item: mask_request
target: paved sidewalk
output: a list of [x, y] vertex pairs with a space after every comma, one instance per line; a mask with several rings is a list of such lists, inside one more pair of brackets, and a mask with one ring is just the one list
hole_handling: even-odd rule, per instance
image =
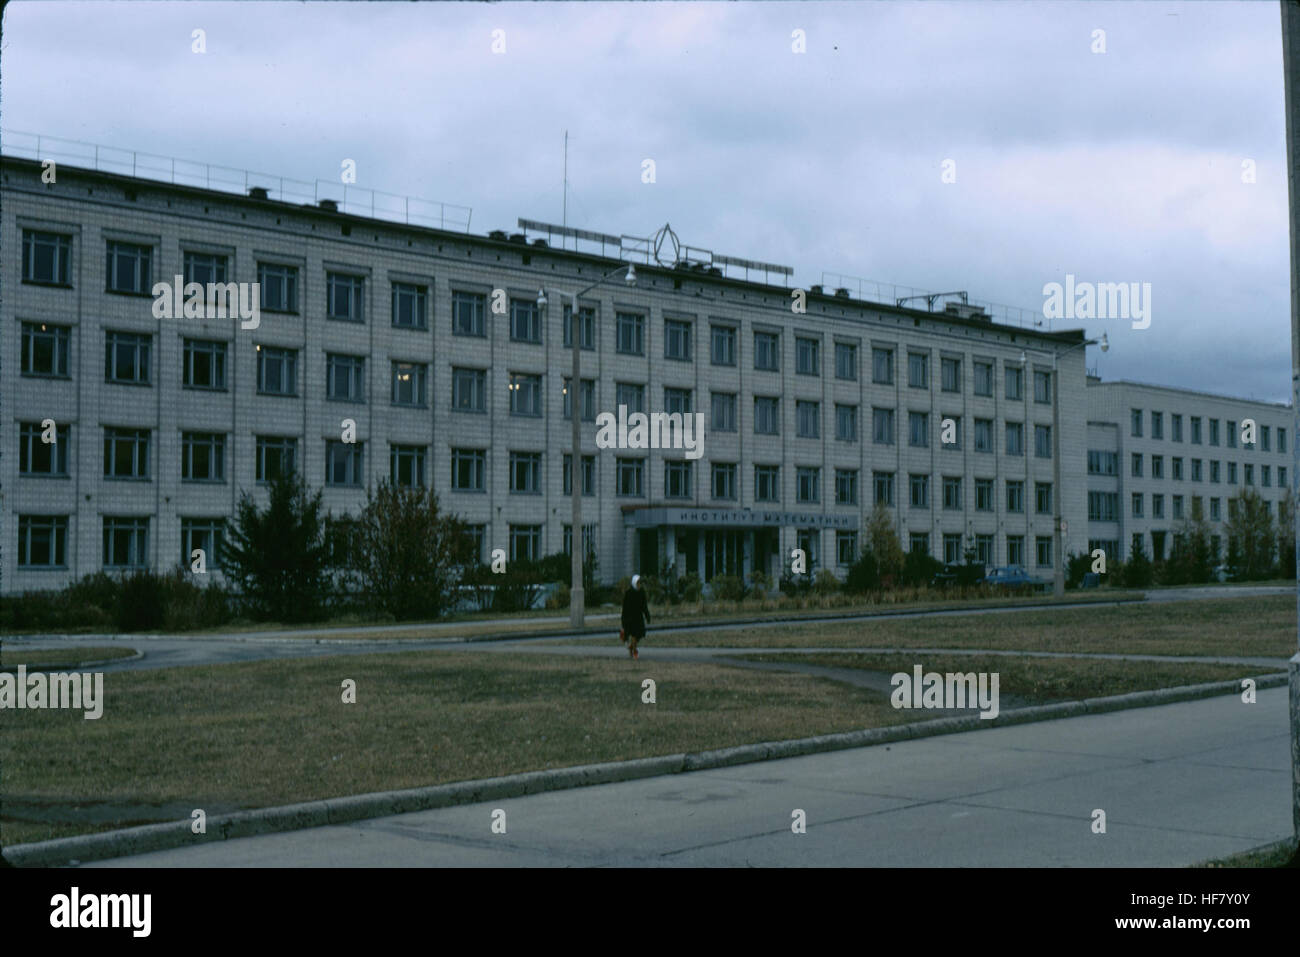
[[[1287, 689], [1262, 690], [1253, 706], [1232, 695], [1162, 706], [955, 734], [872, 747], [414, 813], [337, 826], [210, 843], [88, 866], [858, 866], [1184, 866], [1285, 838], [1291, 834]], [[793, 834], [790, 825], [794, 808], [807, 814], [807, 834]], [[507, 833], [492, 834], [492, 810], [506, 810]], [[1107, 814], [1106, 834], [1091, 832], [1094, 808]]]

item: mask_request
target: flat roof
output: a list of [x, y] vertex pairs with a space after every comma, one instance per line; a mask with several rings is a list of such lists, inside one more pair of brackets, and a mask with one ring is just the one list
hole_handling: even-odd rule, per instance
[[1286, 403], [1280, 403], [1185, 388], [1180, 387], [1147, 383], [1124, 379], [1104, 381], [1090, 376], [1087, 384], [1090, 389], [1101, 386], [1128, 386], [1159, 391], [1178, 393], [1216, 399], [1268, 406], [1279, 409], [1291, 410], [1291, 405]]

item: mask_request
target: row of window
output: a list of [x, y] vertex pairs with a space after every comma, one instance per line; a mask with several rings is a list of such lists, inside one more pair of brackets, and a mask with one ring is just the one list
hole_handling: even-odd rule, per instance
[[[1242, 447], [1249, 449], [1260, 448], [1266, 452], [1272, 451], [1272, 434], [1277, 436], [1277, 452], [1285, 454], [1287, 450], [1286, 428], [1282, 426], [1272, 427], [1260, 424], [1257, 428], [1257, 441], [1251, 442], [1242, 441]], [[1164, 440], [1164, 412], [1149, 411], [1150, 423], [1150, 439]], [[1203, 444], [1203, 416], [1189, 416], [1190, 444]], [[1223, 433], [1224, 443], [1228, 448], [1237, 448], [1240, 433], [1237, 422], [1228, 419]], [[1183, 415], [1170, 413], [1170, 441], [1184, 442]], [[1144, 410], [1133, 408], [1131, 412], [1131, 436], [1143, 438]], [[1209, 418], [1204, 420], [1208, 427], [1208, 445], [1220, 446], [1220, 419]]]
[[[1150, 455], [1150, 479], [1161, 479], [1165, 478], [1164, 456]], [[1140, 454], [1132, 453], [1130, 475], [1137, 478], [1144, 477], [1143, 472], [1144, 457]], [[1171, 457], [1171, 480], [1184, 480], [1183, 457]], [[1244, 485], [1255, 485], [1255, 463], [1241, 463]], [[1203, 481], [1203, 460], [1191, 459], [1191, 480], [1195, 482]], [[1272, 487], [1272, 465], [1260, 464], [1261, 486]], [[1220, 481], [1220, 460], [1211, 460], [1209, 464], [1209, 481], [1216, 484]], [[1227, 484], [1237, 484], [1238, 462], [1227, 461]], [[1286, 487], [1287, 467], [1277, 466], [1277, 487]]]
[[[1120, 493], [1091, 491], [1088, 494], [1088, 513], [1090, 521], [1120, 521]], [[1170, 500], [1170, 519], [1181, 520], [1189, 514], [1192, 519], [1205, 518], [1203, 499], [1200, 495], [1190, 497], [1190, 513], [1186, 513], [1185, 504], [1189, 500], [1182, 495], [1171, 495]], [[1146, 493], [1130, 493], [1131, 518], [1140, 519], [1147, 517], [1145, 510]], [[1165, 494], [1152, 493], [1150, 518], [1160, 520], [1165, 518]], [[1217, 522], [1223, 519], [1220, 497], [1209, 497], [1208, 520]], [[1231, 519], [1235, 514], [1236, 498], [1228, 500], [1228, 514]], [[1264, 505], [1266, 512], [1271, 508], [1271, 504], [1265, 500]]]

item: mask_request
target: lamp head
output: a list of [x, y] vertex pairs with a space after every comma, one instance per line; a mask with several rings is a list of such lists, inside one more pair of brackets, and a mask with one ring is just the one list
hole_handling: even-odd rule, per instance
[[1103, 332], [1099, 343], [1102, 353], [1107, 352], [1109, 348], [1109, 343], [1107, 334]]
[[1026, 352], [1022, 350], [1020, 357], [1020, 361], [1023, 366], [1027, 361], [1027, 356]]
[[536, 302], [539, 307], [546, 307], [548, 300], [545, 292], [544, 287], [539, 289]]
[[625, 283], [630, 287], [635, 286], [637, 279], [634, 264], [629, 264], [625, 277]]

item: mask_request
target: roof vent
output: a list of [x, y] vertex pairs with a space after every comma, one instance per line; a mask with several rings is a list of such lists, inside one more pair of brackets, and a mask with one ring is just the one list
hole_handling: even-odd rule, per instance
[[546, 239], [539, 238], [533, 240], [532, 245], [535, 247], [548, 247], [548, 243]]
[[320, 209], [332, 212], [338, 212], [338, 204], [336, 200], [330, 199], [319, 199], [318, 204]]
[[850, 290], [844, 287], [836, 288], [834, 295], [838, 298], [850, 298]]
[[987, 314], [982, 306], [958, 302], [946, 302], [944, 310], [946, 314], [956, 316], [963, 319], [971, 319], [991, 321], [991, 317]]
[[824, 295], [824, 289], [823, 285], [817, 284], [810, 287], [810, 292], [817, 295]]
[[523, 233], [514, 233], [509, 236], [509, 241], [513, 243], [522, 244], [526, 244], [526, 235]]
[[508, 234], [503, 230], [493, 230], [488, 233], [488, 237], [495, 240], [506, 241], [508, 238]]
[[249, 187], [248, 193], [249, 197], [258, 200], [269, 200], [269, 193], [267, 188], [258, 186]]

